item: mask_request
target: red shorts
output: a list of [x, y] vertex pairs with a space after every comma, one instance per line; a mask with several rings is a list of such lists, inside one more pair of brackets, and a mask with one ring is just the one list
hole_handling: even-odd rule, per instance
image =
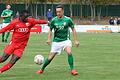
[[9, 55], [14, 54], [18, 56], [18, 57], [22, 57], [22, 55], [26, 45], [23, 43], [13, 43], [11, 42], [5, 47], [4, 52]]

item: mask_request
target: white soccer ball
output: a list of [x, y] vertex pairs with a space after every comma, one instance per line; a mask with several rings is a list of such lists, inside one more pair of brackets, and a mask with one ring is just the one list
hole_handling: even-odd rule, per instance
[[41, 55], [36, 55], [34, 58], [34, 62], [37, 64], [41, 65], [44, 61], [44, 57]]

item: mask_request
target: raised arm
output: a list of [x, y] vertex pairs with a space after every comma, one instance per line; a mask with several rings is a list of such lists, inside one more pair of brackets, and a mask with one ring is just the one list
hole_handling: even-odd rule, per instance
[[38, 20], [33, 18], [29, 18], [28, 21], [29, 22], [33, 24], [33, 25], [38, 24], [47, 24], [49, 22], [46, 20]]
[[49, 22], [45, 20], [35, 20], [35, 23], [38, 24], [47, 24]]
[[10, 23], [9, 25], [1, 29], [0, 28], [0, 33], [1, 33], [12, 30], [15, 24], [14, 23]]

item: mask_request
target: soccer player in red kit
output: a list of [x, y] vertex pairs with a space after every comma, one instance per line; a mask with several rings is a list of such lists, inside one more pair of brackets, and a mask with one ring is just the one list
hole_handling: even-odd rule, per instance
[[29, 12], [27, 10], [23, 10], [20, 14], [19, 18], [17, 18], [10, 23], [9, 25], [4, 28], [0, 30], [0, 33], [6, 32], [7, 31], [14, 30], [13, 33], [12, 38], [9, 44], [5, 47], [4, 52], [5, 53], [1, 56], [0, 57], [0, 63], [1, 63], [7, 60], [10, 55], [12, 54], [12, 58], [11, 59], [7, 64], [0, 68], [0, 73], [1, 73], [11, 68], [22, 56], [24, 50], [26, 46], [30, 35], [30, 31], [32, 27], [36, 24], [45, 24], [48, 22], [45, 20], [37, 20], [33, 18], [28, 18], [29, 16]]

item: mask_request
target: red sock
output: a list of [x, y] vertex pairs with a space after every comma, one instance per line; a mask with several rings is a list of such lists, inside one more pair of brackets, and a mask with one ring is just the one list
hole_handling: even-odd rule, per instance
[[14, 65], [9, 62], [1, 68], [0, 69], [1, 72], [3, 72], [9, 69]]

